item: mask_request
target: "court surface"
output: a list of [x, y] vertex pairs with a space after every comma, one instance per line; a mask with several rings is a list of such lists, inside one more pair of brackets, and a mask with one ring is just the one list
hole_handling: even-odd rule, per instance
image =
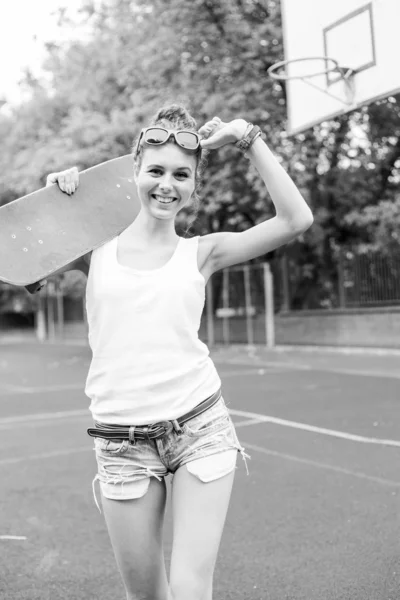
[[[398, 600], [400, 596], [400, 368], [400, 356], [380, 356], [318, 352], [249, 350], [236, 347], [211, 351], [223, 382], [223, 393], [241, 441], [248, 455], [249, 476], [240, 455], [232, 498], [215, 573], [214, 600]], [[91, 485], [96, 468], [92, 440], [85, 432], [91, 421], [83, 388], [91, 354], [85, 345], [39, 344], [33, 342], [0, 345], [0, 504], [0, 600], [124, 600], [125, 596], [103, 520], [94, 503]], [[165, 550], [168, 563], [171, 547], [171, 516], [168, 503], [166, 519]]]

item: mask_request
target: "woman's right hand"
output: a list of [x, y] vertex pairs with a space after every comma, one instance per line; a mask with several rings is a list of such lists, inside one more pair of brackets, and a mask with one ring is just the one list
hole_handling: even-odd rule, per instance
[[79, 185], [79, 173], [77, 167], [72, 167], [72, 168], [56, 173], [51, 173], [47, 176], [46, 183], [46, 187], [47, 187], [55, 183], [57, 183], [60, 189], [64, 192], [70, 195], [75, 192]]

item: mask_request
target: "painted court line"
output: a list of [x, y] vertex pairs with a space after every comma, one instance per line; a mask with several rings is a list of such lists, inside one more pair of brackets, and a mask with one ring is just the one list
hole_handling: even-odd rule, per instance
[[28, 425], [29, 423], [41, 421], [50, 421], [72, 417], [84, 417], [82, 416], [90, 417], [89, 409], [82, 409], [80, 410], [66, 411], [21, 415], [10, 417], [5, 417], [0, 419], [0, 428], [7, 427], [11, 425], [22, 423]]
[[242, 421], [234, 422], [235, 427], [240, 427], [258, 424], [262, 423], [264, 422], [257, 418], [255, 419], [246, 419]]
[[374, 444], [397, 447], [400, 447], [400, 441], [396, 440], [384, 439], [362, 436], [319, 427], [297, 422], [245, 411], [233, 410], [229, 411], [234, 415], [255, 419], [257, 419], [261, 422], [267, 422], [297, 429], [344, 439], [346, 440], [369, 444]]
[[352, 476], [360, 479], [367, 480], [387, 486], [396, 487], [400, 487], [400, 482], [372, 476], [357, 471], [353, 471], [339, 467], [299, 457], [296, 456], [275, 451], [255, 445], [246, 443], [244, 440], [240, 440], [245, 450], [253, 450], [270, 456], [274, 456], [288, 460], [308, 465], [313, 467], [320, 468], [337, 472], [341, 474]]
[[4, 535], [0, 535], [0, 540], [27, 540], [27, 538], [26, 536], [22, 536]]
[[266, 368], [261, 365], [257, 366], [247, 369], [231, 371], [225, 371], [219, 370], [219, 374], [222, 379], [226, 377], [234, 377], [246, 375], [262, 375], [274, 373], [283, 373], [284, 371], [280, 368], [273, 369], [271, 368]]
[[74, 383], [72, 384], [57, 384], [48, 386], [34, 387], [30, 388], [29, 393], [45, 393], [57, 391], [76, 390], [84, 390], [84, 383]]
[[215, 360], [215, 363], [221, 366], [224, 364], [232, 364], [236, 365], [249, 366], [249, 363], [253, 364], [255, 368], [265, 367], [269, 370], [271, 368], [276, 368], [280, 370], [286, 370], [290, 369], [299, 370], [312, 370], [311, 366], [293, 362], [273, 361], [266, 361], [256, 357], [250, 357], [252, 358], [246, 361], [242, 358], [232, 359], [227, 359], [219, 361]]
[[[344, 367], [332, 367], [328, 365], [310, 365], [292, 362], [272, 361], [264, 361], [255, 357], [251, 363], [260, 367], [266, 367], [268, 372], [275, 372], [270, 367], [278, 367], [282, 370], [293, 370], [317, 372], [324, 372], [358, 376], [365, 377], [369, 377], [393, 379], [400, 379], [400, 371], [394, 371], [390, 372], [377, 369], [370, 369], [366, 370], [354, 368], [355, 369]], [[249, 362], [238, 359], [225, 360], [220, 362], [221, 366], [224, 363], [235, 364], [244, 366], [248, 366]]]
[[388, 372], [376, 370], [370, 370], [366, 371], [357, 369], [338, 368], [319, 367], [312, 370], [324, 371], [341, 374], [348, 375], [353, 375], [367, 377], [383, 378], [392, 379], [400, 379], [400, 372]]
[[8, 395], [13, 394], [18, 394], [22, 393], [29, 394], [41, 394], [60, 391], [77, 390], [84, 390], [84, 384], [80, 383], [81, 384], [76, 383], [74, 384], [59, 384], [47, 386], [33, 387], [24, 387], [14, 386], [10, 389], [6, 389], [5, 393]]
[[84, 446], [86, 447], [80, 447], [50, 452], [37, 454], [32, 454], [27, 456], [19, 457], [12, 457], [4, 459], [0, 459], [0, 466], [15, 464], [28, 461], [41, 460], [50, 458], [54, 458], [63, 456], [67, 456], [82, 452], [93, 451], [95, 450], [91, 447]]

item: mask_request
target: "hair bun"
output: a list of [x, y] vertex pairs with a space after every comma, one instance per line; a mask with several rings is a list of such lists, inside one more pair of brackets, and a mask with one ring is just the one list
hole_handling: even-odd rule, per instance
[[172, 126], [177, 129], [189, 129], [196, 130], [197, 125], [195, 120], [183, 105], [177, 104], [170, 104], [172, 105], [165, 106], [158, 110], [158, 111], [151, 121], [151, 125], [162, 125], [168, 128], [168, 125]]

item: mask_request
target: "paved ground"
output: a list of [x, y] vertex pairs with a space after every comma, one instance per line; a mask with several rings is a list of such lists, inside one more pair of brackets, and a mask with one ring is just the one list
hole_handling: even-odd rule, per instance
[[[215, 600], [392, 600], [400, 599], [400, 396], [400, 355], [343, 354], [332, 352], [267, 351], [232, 348], [215, 350], [212, 354], [223, 381], [224, 397], [229, 406], [242, 443], [251, 457], [248, 477], [241, 458], [215, 575]], [[85, 345], [37, 344], [33, 341], [0, 345], [0, 600], [124, 600], [124, 592], [114, 561], [103, 519], [93, 503], [91, 483], [96, 468], [91, 439], [85, 434], [90, 422], [83, 386], [91, 354]], [[168, 505], [165, 543], [168, 560], [171, 546], [171, 517]]]

